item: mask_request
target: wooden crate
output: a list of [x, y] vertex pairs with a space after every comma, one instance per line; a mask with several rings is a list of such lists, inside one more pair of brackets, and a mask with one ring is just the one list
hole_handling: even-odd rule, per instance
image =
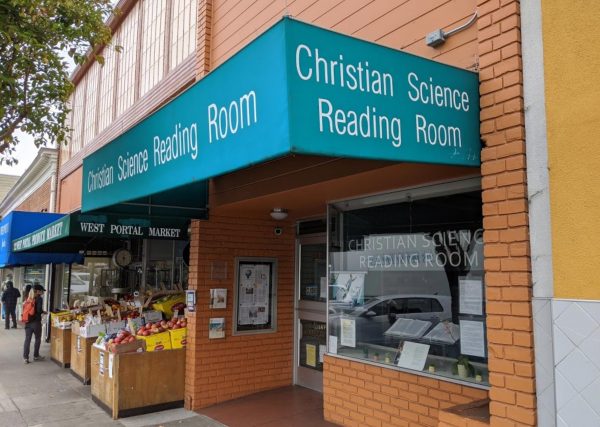
[[51, 359], [63, 368], [69, 368], [71, 361], [71, 329], [60, 329], [52, 326], [51, 331]]
[[93, 400], [109, 413], [115, 419], [179, 407], [183, 406], [185, 382], [185, 349], [152, 352], [112, 354], [93, 346], [91, 350], [91, 390]]
[[70, 365], [72, 374], [81, 380], [85, 385], [90, 384], [91, 376], [91, 348], [96, 339], [95, 337], [87, 338], [80, 336], [77, 328], [73, 328], [71, 335], [71, 363]]

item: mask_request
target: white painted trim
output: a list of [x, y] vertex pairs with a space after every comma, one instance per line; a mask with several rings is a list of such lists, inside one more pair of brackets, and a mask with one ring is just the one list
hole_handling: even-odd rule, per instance
[[552, 247], [551, 232], [550, 200], [546, 127], [544, 72], [542, 28], [541, 0], [531, 0], [521, 3], [522, 40], [525, 114], [528, 193], [529, 202], [530, 235], [533, 287], [533, 293], [535, 297], [553, 297]]
[[57, 149], [51, 148], [40, 148], [36, 157], [32, 163], [18, 180], [0, 203], [0, 215], [4, 216], [14, 210], [20, 205], [37, 190], [48, 180], [55, 176], [57, 171], [57, 163], [58, 153]]
[[[521, 11], [521, 24], [525, 118], [530, 242], [533, 288], [533, 301], [549, 301], [553, 296], [553, 277], [551, 224], [545, 98], [542, 14], [541, 0], [529, 0], [520, 3]], [[557, 423], [556, 398], [556, 385], [553, 366], [555, 361], [552, 313], [552, 303], [543, 310], [537, 311], [535, 305], [533, 312], [536, 379], [538, 418], [545, 427], [555, 427]]]

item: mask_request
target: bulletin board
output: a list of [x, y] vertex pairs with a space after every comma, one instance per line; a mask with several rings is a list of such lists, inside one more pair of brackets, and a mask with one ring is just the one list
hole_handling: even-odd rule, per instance
[[234, 314], [233, 335], [272, 332], [276, 331], [276, 314], [277, 300], [276, 296], [277, 282], [277, 260], [273, 258], [266, 258], [247, 257], [243, 258], [236, 258], [235, 265]]

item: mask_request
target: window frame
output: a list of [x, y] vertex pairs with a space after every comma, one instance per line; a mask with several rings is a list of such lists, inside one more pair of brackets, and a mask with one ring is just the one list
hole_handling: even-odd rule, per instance
[[[356, 197], [345, 199], [339, 199], [328, 202], [327, 207], [327, 277], [331, 277], [331, 270], [335, 270], [331, 264], [331, 245], [339, 247], [342, 240], [341, 236], [344, 229], [343, 219], [338, 223], [332, 224], [332, 213], [343, 212], [416, 200], [455, 195], [475, 191], [481, 191], [481, 175], [473, 175], [459, 179], [434, 182], [393, 191], [366, 195], [362, 197]], [[395, 364], [389, 365], [367, 359], [354, 357], [338, 353], [336, 349], [333, 353], [331, 347], [330, 300], [330, 296], [328, 291], [327, 296], [326, 322], [327, 328], [327, 348], [326, 355], [358, 363], [362, 363], [407, 373], [413, 375], [426, 377], [442, 381], [464, 385], [473, 388], [488, 390], [492, 387], [489, 383], [469, 381], [453, 377], [447, 377], [438, 374], [404, 368]], [[488, 357], [487, 321], [488, 311], [484, 311], [483, 321], [486, 357]], [[340, 346], [340, 336], [336, 334], [337, 346]], [[485, 305], [485, 283], [484, 288], [484, 307]], [[482, 265], [482, 274], [486, 273]]]

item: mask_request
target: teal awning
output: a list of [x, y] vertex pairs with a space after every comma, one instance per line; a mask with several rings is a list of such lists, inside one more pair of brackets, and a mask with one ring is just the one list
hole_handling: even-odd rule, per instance
[[44, 225], [12, 241], [12, 251], [16, 253], [27, 252], [53, 252], [66, 251], [83, 252], [88, 249], [101, 249], [110, 250], [122, 246], [118, 239], [140, 238], [178, 240], [187, 240], [189, 221], [182, 218], [160, 217], [139, 217], [124, 215], [72, 213], [61, 217], [50, 223]]
[[[300, 154], [479, 167], [480, 161], [478, 74], [285, 18], [196, 84], [112, 142], [83, 160], [82, 212], [90, 211], [171, 191], [268, 160], [291, 154]], [[186, 200], [193, 200], [199, 195], [195, 192], [186, 190]]]

